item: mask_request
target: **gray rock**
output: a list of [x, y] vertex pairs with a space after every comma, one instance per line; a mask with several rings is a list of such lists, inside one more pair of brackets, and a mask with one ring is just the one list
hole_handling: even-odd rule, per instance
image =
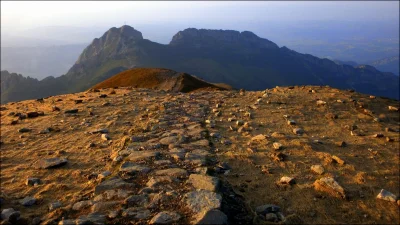
[[35, 167], [38, 168], [45, 169], [58, 167], [64, 165], [68, 162], [68, 160], [64, 158], [60, 158], [56, 157], [55, 158], [43, 159], [39, 160], [36, 164]]
[[380, 192], [377, 196], [378, 199], [380, 199], [392, 202], [396, 202], [396, 198], [397, 199], [395, 195], [388, 191], [383, 189], [382, 188]]
[[91, 200], [85, 200], [87, 201], [82, 201], [75, 203], [72, 207], [73, 210], [79, 211], [85, 208], [89, 208], [88, 207], [93, 205], [95, 203]]
[[346, 198], [345, 190], [332, 178], [330, 177], [324, 177], [314, 182], [314, 188], [319, 191], [327, 192], [327, 193], [332, 195], [336, 197], [340, 197], [344, 199]]
[[124, 204], [125, 204], [129, 207], [134, 207], [132, 206], [139, 207], [137, 206], [143, 207], [147, 206], [149, 202], [147, 195], [132, 195], [124, 200]]
[[64, 113], [67, 114], [73, 114], [78, 112], [78, 109], [71, 109], [69, 110], [65, 110]]
[[133, 151], [128, 157], [129, 160], [132, 161], [137, 161], [144, 160], [159, 156], [160, 154], [159, 152], [153, 151]]
[[111, 209], [115, 209], [119, 204], [120, 206], [120, 201], [110, 201], [106, 202], [98, 202], [93, 204], [91, 208], [92, 212], [105, 212], [110, 210]]
[[118, 190], [112, 189], [112, 190], [108, 190], [101, 194], [102, 195], [97, 195], [94, 200], [97, 201], [103, 201], [104, 199], [109, 200], [116, 198], [119, 199], [125, 198], [131, 194], [133, 192], [121, 189], [116, 189]]
[[32, 130], [28, 128], [22, 128], [17, 131], [20, 133], [24, 133], [29, 132]]
[[166, 137], [161, 139], [159, 142], [163, 145], [165, 145], [174, 144], [178, 142], [178, 137], [176, 136], [169, 136], [171, 137]]
[[167, 165], [171, 164], [171, 161], [169, 160], [158, 160], [154, 161], [154, 164], [159, 165]]
[[26, 185], [31, 186], [37, 185], [41, 183], [41, 180], [38, 178], [28, 178], [26, 181]]
[[188, 183], [192, 184], [194, 188], [198, 189], [202, 189], [217, 192], [220, 184], [219, 178], [210, 176], [198, 174], [192, 174], [189, 176]]
[[209, 145], [209, 141], [205, 139], [201, 140], [200, 140], [193, 142], [189, 143], [192, 145], [202, 147], [208, 147]]
[[295, 183], [295, 182], [294, 178], [289, 177], [285, 176], [281, 177], [281, 178], [279, 182], [281, 184], [288, 184], [290, 185]]
[[311, 170], [315, 173], [320, 175], [324, 173], [324, 169], [322, 165], [312, 165], [311, 168]]
[[117, 177], [113, 177], [113, 178], [106, 180], [101, 183], [95, 187], [95, 194], [99, 194], [103, 192], [108, 190], [122, 188], [122, 189], [126, 189], [133, 188], [135, 185], [131, 183], [128, 183]]
[[303, 134], [304, 132], [305, 131], [301, 128], [294, 128], [293, 131], [294, 134]]
[[17, 221], [20, 217], [20, 213], [19, 211], [15, 211], [13, 208], [9, 208], [7, 209], [3, 209], [1, 213], [1, 218], [2, 220], [7, 221], [13, 224], [17, 224]]
[[148, 167], [142, 166], [134, 163], [132, 162], [124, 162], [121, 166], [119, 170], [122, 172], [126, 172], [130, 174], [139, 173], [146, 174], [150, 172], [152, 170]]
[[221, 137], [220, 133], [212, 133], [209, 135], [213, 138], [220, 138]]
[[149, 210], [142, 207], [132, 207], [125, 209], [122, 214], [123, 217], [126, 217], [134, 219], [146, 219], [150, 217], [151, 216], [151, 212]]
[[32, 197], [26, 196], [28, 197], [23, 198], [25, 199], [20, 200], [20, 204], [24, 206], [31, 206], [35, 204], [36, 203], [36, 199]]
[[62, 205], [62, 203], [58, 201], [54, 202], [49, 204], [49, 211], [52, 211], [56, 209], [61, 207]]
[[49, 128], [47, 128], [45, 129], [40, 131], [39, 134], [47, 134], [51, 132]]
[[146, 186], [151, 188], [155, 188], [162, 185], [163, 184], [167, 183], [171, 183], [177, 180], [169, 176], [157, 176], [149, 179], [149, 180], [146, 184]]
[[218, 194], [214, 192], [206, 190], [199, 190], [197, 191], [189, 192], [184, 195], [184, 200], [186, 204], [193, 212], [198, 213], [205, 210], [217, 209], [220, 208], [222, 199], [221, 195]]
[[228, 218], [224, 213], [217, 209], [211, 209], [213, 210], [204, 211], [198, 214], [195, 219], [194, 224], [203, 225], [223, 225], [228, 224]]
[[258, 215], [264, 215], [268, 213], [275, 213], [280, 212], [280, 207], [272, 204], [264, 204], [266, 205], [257, 206], [255, 210]]
[[251, 138], [251, 142], [257, 142], [266, 140], [266, 136], [261, 134], [259, 135], [257, 135]]
[[181, 217], [178, 213], [174, 212], [166, 211], [164, 211], [159, 213], [152, 218], [149, 223], [152, 224], [170, 224], [178, 221]]
[[185, 157], [185, 161], [189, 163], [201, 166], [206, 164], [206, 160], [208, 155], [209, 155], [209, 152], [204, 150], [197, 149], [190, 152], [186, 153]]

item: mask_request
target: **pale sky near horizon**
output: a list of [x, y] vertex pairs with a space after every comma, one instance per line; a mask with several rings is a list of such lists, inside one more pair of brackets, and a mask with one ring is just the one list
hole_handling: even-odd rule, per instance
[[1, 26], [9, 28], [29, 29], [41, 26], [114, 26], [121, 24], [125, 21], [129, 23], [157, 23], [202, 22], [207, 23], [218, 22], [233, 23], [237, 22], [272, 21], [330, 20], [357, 21], [385, 21], [394, 22], [399, 21], [399, 1], [368, 1], [364, 2], [358, 1], [308, 1], [304, 2], [272, 1], [240, 2], [236, 1], [228, 2], [215, 2], [211, 1], [197, 2], [184, 2], [180, 1], [168, 2], [163, 1], [157, 2], [136, 2], [124, 1], [118, 2], [92, 1], [88, 2], [74, 1], [65, 2], [59, 1], [16, 2], [12, 1], [1, 1]]

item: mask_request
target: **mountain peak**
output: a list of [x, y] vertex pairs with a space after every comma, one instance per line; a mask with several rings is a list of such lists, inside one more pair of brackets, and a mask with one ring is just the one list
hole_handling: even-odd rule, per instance
[[144, 40], [141, 32], [128, 25], [124, 25], [119, 28], [113, 27], [106, 32], [99, 38], [95, 38], [90, 45], [86, 48], [78, 59], [77, 64], [81, 63], [92, 57], [100, 54], [109, 55], [115, 54], [118, 52], [122, 52], [126, 50], [129, 45], [137, 41]]
[[259, 37], [253, 33], [249, 31], [245, 31], [241, 32], [233, 30], [220, 30], [204, 29], [188, 28], [175, 34], [171, 40], [170, 45], [183, 45], [199, 47], [203, 46], [224, 45], [233, 45], [245, 47], [268, 48], [279, 48], [276, 44], [266, 39]]

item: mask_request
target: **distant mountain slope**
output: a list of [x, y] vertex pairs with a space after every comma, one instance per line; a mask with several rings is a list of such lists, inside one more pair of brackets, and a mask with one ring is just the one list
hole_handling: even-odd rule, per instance
[[397, 75], [399, 75], [399, 67], [400, 63], [399, 60], [399, 56], [394, 56], [392, 57], [386, 58], [374, 61], [369, 63], [371, 65], [378, 69], [378, 70], [386, 72], [391, 72]]
[[60, 87], [64, 85], [62, 85], [61, 79], [56, 79], [53, 77], [48, 77], [41, 81], [33, 78], [27, 77], [22, 76], [21, 74], [11, 73], [7, 71], [1, 71], [0, 77], [1, 83], [1, 103], [31, 99], [40, 98], [45, 96], [54, 95], [54, 93], [60, 93]]
[[166, 69], [150, 68], [135, 68], [120, 73], [92, 87], [91, 89], [97, 89], [119, 87], [151, 88], [152, 89], [171, 91], [180, 92], [190, 92], [195, 90], [208, 88], [222, 90], [227, 89], [208, 83], [190, 75], [185, 73], [179, 73], [175, 71]]
[[339, 65], [349, 65], [355, 67], [359, 64], [358, 63], [353, 61], [348, 61], [334, 60], [335, 63]]
[[79, 58], [66, 75], [56, 78], [56, 82], [40, 81], [41, 85], [53, 85], [47, 89], [57, 89], [51, 95], [83, 91], [104, 80], [118, 73], [131, 68], [138, 67], [166, 68], [178, 71], [184, 71], [212, 83], [225, 83], [237, 88], [244, 88], [250, 90], [259, 90], [276, 86], [295, 85], [329, 85], [333, 87], [345, 89], [354, 89], [359, 92], [399, 99], [399, 78], [391, 73], [383, 73], [370, 66], [356, 68], [346, 65], [338, 65], [331, 60], [318, 58], [308, 54], [301, 54], [284, 47], [279, 47], [275, 44], [248, 31], [241, 32], [228, 30], [210, 30], [189, 28], [177, 33], [168, 45], [163, 45], [144, 39], [141, 33], [129, 26], [123, 26], [119, 28], [111, 28], [102, 37], [94, 39], [92, 43], [84, 50]]

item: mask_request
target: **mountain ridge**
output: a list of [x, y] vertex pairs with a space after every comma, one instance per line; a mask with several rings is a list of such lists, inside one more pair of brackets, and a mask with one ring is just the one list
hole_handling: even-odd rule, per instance
[[[112, 27], [99, 38], [94, 39], [90, 45], [84, 50], [76, 62], [65, 75], [57, 78], [51, 85], [56, 85], [55, 91], [48, 91], [42, 96], [83, 91], [101, 82], [122, 71], [136, 67], [151, 68], [166, 68], [178, 71], [184, 71], [212, 83], [226, 83], [236, 88], [242, 88], [250, 90], [260, 90], [274, 86], [307, 85], [330, 85], [337, 88], [346, 89], [355, 89], [359, 92], [399, 99], [398, 77], [369, 68], [355, 68], [345, 65], [338, 65], [334, 62], [327, 59], [321, 59], [308, 54], [298, 53], [285, 47], [279, 47], [274, 43], [247, 31], [240, 32], [236, 31], [212, 30], [189, 28], [178, 32], [166, 46], [143, 38], [142, 33], [126, 25], [119, 28]], [[42, 81], [41, 88], [49, 86], [48, 82]], [[34, 84], [32, 88], [40, 92], [38, 86]], [[26, 91], [20, 89], [13, 92], [17, 93]], [[2, 103], [10, 100], [2, 98]]]

